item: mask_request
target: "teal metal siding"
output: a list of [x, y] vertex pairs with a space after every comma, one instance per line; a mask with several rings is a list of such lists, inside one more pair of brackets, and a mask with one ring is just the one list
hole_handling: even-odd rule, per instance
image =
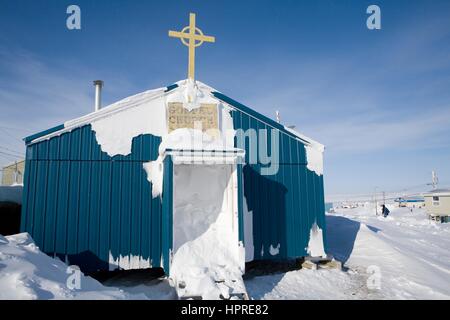
[[[27, 138], [26, 171], [25, 169], [21, 229], [30, 233], [43, 252], [64, 258], [88, 271], [109, 268], [109, 254], [113, 259], [130, 255], [150, 259], [154, 267], [159, 266], [163, 258], [164, 268], [168, 273], [172, 234], [172, 182], [172, 164], [169, 156], [165, 161], [163, 200], [151, 197], [151, 186], [141, 164], [157, 159], [161, 138], [150, 135], [141, 135], [133, 139], [131, 155], [110, 157], [102, 151], [89, 124], [44, 141], [32, 143], [37, 137], [60, 130], [60, 126]], [[261, 175], [262, 163], [249, 164], [249, 145], [237, 146], [246, 150], [246, 165], [238, 165], [238, 192], [245, 197], [248, 209], [253, 212], [254, 259], [270, 259], [293, 258], [306, 255], [311, 226], [315, 223], [325, 232], [323, 177], [307, 169], [305, 143], [278, 123], [219, 93], [213, 93], [216, 97], [236, 108], [232, 113], [235, 129], [277, 129], [280, 133], [280, 155], [278, 172], [273, 175]], [[239, 196], [239, 239], [244, 240], [242, 209], [244, 199]], [[273, 256], [269, 254], [270, 247], [280, 245], [280, 254]], [[272, 143], [269, 130], [268, 135], [262, 138], [270, 151]]]
[[120, 256], [134, 255], [153, 260], [153, 266], [159, 266], [161, 255], [161, 217], [162, 207], [160, 198], [151, 199], [151, 187], [142, 164], [156, 159], [161, 138], [148, 135], [141, 135], [133, 139], [131, 155], [110, 157], [101, 151], [91, 127], [87, 125], [44, 141], [27, 146], [26, 171], [25, 175], [21, 229], [30, 233], [39, 247], [46, 253], [63, 257], [68, 256], [70, 262], [82, 265], [86, 271], [109, 268], [109, 255], [116, 259]]
[[[246, 149], [245, 165], [243, 169], [244, 191], [245, 200], [249, 211], [253, 212], [253, 231], [254, 259], [276, 259], [293, 258], [305, 256], [309, 241], [311, 227], [315, 222], [325, 232], [324, 195], [323, 178], [307, 168], [305, 143], [276, 122], [258, 114], [250, 109], [221, 94], [215, 96], [237, 108], [232, 113], [234, 128], [245, 130], [250, 128], [258, 130], [267, 129], [267, 136], [257, 137], [258, 149], [260, 145], [259, 139], [263, 139], [262, 143], [266, 143], [270, 152], [272, 144], [270, 130], [274, 129], [280, 131], [279, 142], [280, 147], [279, 170], [275, 175], [261, 175], [261, 169], [266, 166], [261, 163], [250, 164], [249, 153], [249, 142], [247, 138], [244, 145], [236, 145], [236, 147]], [[280, 244], [279, 254], [272, 256], [269, 252], [272, 245], [275, 249]]]
[[162, 262], [164, 270], [168, 273], [170, 272], [170, 264], [171, 254], [173, 243], [173, 164], [171, 156], [167, 156], [164, 160], [163, 169], [163, 190], [162, 199], [163, 203], [162, 220], [162, 256], [163, 262]]

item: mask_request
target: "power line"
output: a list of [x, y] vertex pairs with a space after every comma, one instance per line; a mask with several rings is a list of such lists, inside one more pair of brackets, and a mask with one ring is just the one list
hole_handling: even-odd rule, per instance
[[28, 132], [31, 130], [27, 129], [14, 127], [5, 126], [1, 125], [0, 128], [8, 130], [12, 130], [24, 132]]
[[24, 158], [24, 156], [20, 154], [13, 153], [0, 149], [0, 152], [7, 155], [12, 156], [16, 158]]
[[21, 143], [23, 143], [23, 141], [12, 135], [6, 130], [4, 128], [0, 127], [1, 132], [2, 131], [11, 138]]
[[5, 135], [0, 131], [0, 146], [2, 146], [14, 149], [21, 150], [22, 147], [24, 147], [24, 143], [23, 142], [19, 144], [19, 143]]
[[[356, 198], [361, 197], [361, 198], [365, 197], [369, 197], [373, 196], [374, 192], [368, 192], [370, 193], [350, 194], [332, 194], [328, 196], [330, 197], [343, 198]], [[422, 187], [426, 187], [428, 185], [425, 183], [419, 185], [409, 186], [405, 188], [398, 189], [396, 190], [386, 191], [387, 194], [398, 193], [403, 193], [407, 191]], [[383, 191], [379, 191], [375, 193], [378, 195], [382, 195]]]
[[4, 156], [8, 156], [12, 158], [17, 159], [19, 156], [20, 158], [20, 156], [5, 152], [1, 151], [0, 150], [0, 154], [3, 154]]
[[24, 154], [21, 152], [10, 149], [6, 147], [0, 146], [0, 149], [2, 149], [7, 152], [11, 152], [15, 154], [23, 156], [22, 155]]

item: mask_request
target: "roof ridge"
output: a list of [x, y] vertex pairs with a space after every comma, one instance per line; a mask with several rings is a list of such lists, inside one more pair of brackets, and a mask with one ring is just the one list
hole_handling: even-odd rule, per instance
[[[154, 89], [147, 90], [124, 98], [106, 106], [98, 110], [74, 119], [67, 121], [60, 125], [54, 127], [29, 136], [23, 139], [26, 144], [39, 142], [50, 138], [54, 136], [74, 129], [101, 119], [132, 108], [140, 106], [144, 103], [163, 97], [176, 89], [187, 87], [190, 83], [191, 79], [184, 79], [178, 81], [171, 85]], [[229, 97], [212, 87], [196, 79], [194, 85], [201, 91], [207, 91], [210, 96], [219, 100], [228, 105], [256, 119], [281, 132], [299, 140], [303, 143], [314, 147], [323, 153], [324, 146], [320, 143], [304, 135], [293, 129], [287, 127], [281, 124], [257, 111], [248, 107]]]

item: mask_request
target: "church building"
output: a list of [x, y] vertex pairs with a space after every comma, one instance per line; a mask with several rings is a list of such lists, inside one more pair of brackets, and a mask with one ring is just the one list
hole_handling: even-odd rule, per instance
[[189, 77], [170, 85], [136, 94], [105, 107], [100, 107], [101, 82], [97, 81], [97, 106], [94, 112], [25, 138], [26, 156], [21, 229], [31, 235], [41, 250], [88, 271], [162, 267], [167, 274], [186, 272], [186, 265], [225, 268], [232, 278], [245, 272], [245, 262], [256, 260], [283, 259], [325, 255], [325, 217], [323, 175], [323, 145], [257, 112], [258, 106], [247, 106], [194, 78], [194, 48], [205, 41], [213, 42], [214, 38], [203, 34], [195, 25], [195, 15], [191, 14], [190, 25], [180, 32], [169, 32], [170, 36], [180, 38], [189, 48]]

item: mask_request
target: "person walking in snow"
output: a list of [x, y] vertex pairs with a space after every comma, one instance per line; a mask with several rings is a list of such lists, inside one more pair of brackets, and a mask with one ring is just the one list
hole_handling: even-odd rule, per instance
[[383, 217], [384, 217], [386, 218], [390, 212], [388, 208], [383, 204], [381, 207], [382, 207], [382, 213]]

